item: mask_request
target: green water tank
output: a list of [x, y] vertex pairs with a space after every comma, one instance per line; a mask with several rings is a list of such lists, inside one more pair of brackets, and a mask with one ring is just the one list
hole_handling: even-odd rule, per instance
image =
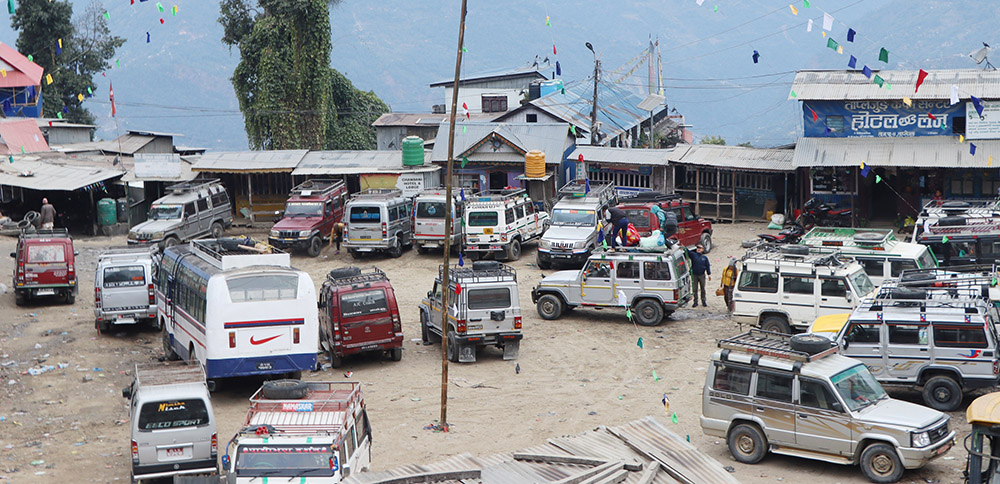
[[98, 224], [104, 226], [115, 225], [117, 222], [117, 204], [115, 200], [111, 198], [102, 198], [97, 203], [97, 212]]
[[402, 140], [402, 162], [404, 166], [419, 166], [424, 164], [424, 141], [420, 137], [414, 136], [408, 136]]

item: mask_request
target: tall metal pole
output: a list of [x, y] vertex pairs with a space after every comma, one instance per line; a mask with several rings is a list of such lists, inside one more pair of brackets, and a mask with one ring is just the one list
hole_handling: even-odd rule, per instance
[[598, 85], [599, 63], [592, 45], [587, 41], [586, 46], [594, 55], [594, 72], [593, 76], [594, 80], [593, 95], [593, 100], [591, 116], [591, 145], [595, 147], [598, 143], [597, 125], [598, 95]]
[[447, 428], [448, 361], [447, 354], [448, 341], [449, 309], [448, 301], [450, 293], [449, 275], [450, 251], [450, 244], [453, 223], [452, 210], [449, 206], [453, 203], [452, 190], [454, 155], [454, 137], [456, 122], [456, 115], [464, 37], [465, 22], [467, 11], [467, 0], [462, 0], [460, 23], [452, 99], [450, 114], [450, 122], [448, 138], [448, 151], [446, 187], [446, 200], [449, 205], [445, 212], [445, 230], [444, 239], [446, 243], [443, 252], [442, 287], [442, 326], [443, 335], [441, 345], [441, 355], [442, 361], [440, 417], [439, 423], [442, 428]]

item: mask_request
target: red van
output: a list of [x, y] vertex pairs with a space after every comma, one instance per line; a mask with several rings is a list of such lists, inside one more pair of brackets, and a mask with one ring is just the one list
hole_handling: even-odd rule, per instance
[[678, 225], [677, 234], [672, 238], [676, 239], [686, 247], [692, 248], [699, 243], [704, 245], [706, 253], [710, 252], [713, 246], [712, 237], [712, 226], [711, 222], [694, 213], [690, 204], [682, 199], [677, 195], [668, 195], [650, 192], [639, 194], [630, 198], [622, 200], [617, 207], [626, 213], [630, 223], [634, 225], [641, 236], [649, 236], [653, 230], [660, 230], [658, 218], [651, 212], [652, 205], [658, 205], [663, 211], [672, 210], [677, 217]]
[[322, 286], [319, 298], [320, 345], [328, 352], [333, 368], [341, 366], [344, 356], [366, 352], [384, 352], [394, 361], [399, 361], [402, 356], [403, 337], [399, 312], [393, 289], [388, 278], [384, 272], [376, 268], [361, 269], [356, 267], [345, 267], [331, 270]]
[[13, 278], [16, 304], [21, 307], [30, 299], [41, 296], [61, 296], [67, 304], [74, 304], [78, 288], [75, 261], [77, 253], [74, 249], [73, 242], [66, 229], [40, 229], [35, 233], [23, 234], [19, 237], [16, 251], [10, 254], [16, 261]]

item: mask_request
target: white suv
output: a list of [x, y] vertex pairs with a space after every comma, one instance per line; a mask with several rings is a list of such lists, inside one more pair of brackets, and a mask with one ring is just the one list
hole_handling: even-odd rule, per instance
[[549, 214], [537, 208], [523, 189], [506, 189], [498, 191], [488, 191], [468, 199], [464, 214], [465, 253], [472, 259], [492, 254], [506, 260], [519, 260], [524, 243], [541, 237], [550, 224]]

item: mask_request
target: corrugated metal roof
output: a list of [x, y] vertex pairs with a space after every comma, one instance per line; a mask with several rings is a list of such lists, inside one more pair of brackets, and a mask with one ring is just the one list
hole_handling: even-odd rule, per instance
[[[450, 115], [446, 113], [384, 113], [371, 125], [375, 127], [389, 126], [412, 127], [416, 126], [423, 127], [436, 127], [437, 125], [450, 119]], [[506, 113], [470, 113], [471, 120], [482, 121], [490, 121]]]
[[670, 160], [678, 157], [687, 151], [690, 145], [679, 145], [671, 149], [647, 149], [619, 148], [599, 146], [579, 145], [566, 157], [570, 160], [577, 160], [579, 155], [583, 154], [585, 161], [590, 161], [615, 164], [656, 165], [664, 166], [668, 164]]
[[[14, 163], [4, 162], [0, 164], [0, 184], [34, 190], [63, 191], [72, 191], [95, 183], [122, 176], [121, 170], [75, 164], [64, 158], [60, 161], [51, 157], [42, 158], [36, 155], [14, 155]], [[32, 176], [21, 176], [29, 172]]]
[[30, 86], [40, 86], [42, 77], [44, 70], [41, 66], [29, 60], [23, 55], [15, 49], [1, 42], [0, 43], [0, 62], [4, 63], [12, 67], [14, 70], [6, 69], [6, 75], [0, 78], [0, 87], [5, 88], [12, 88]]
[[689, 149], [678, 157], [671, 157], [671, 162], [685, 164], [716, 167], [735, 170], [754, 171], [781, 171], [786, 172], [795, 171], [792, 162], [794, 151], [790, 149], [774, 149], [698, 144], [700, 145], [690, 145]]
[[149, 143], [153, 141], [155, 137], [151, 136], [132, 134], [125, 134], [113, 140], [107, 141], [101, 141], [95, 142], [94, 146], [101, 151], [108, 153], [116, 153], [133, 155]]
[[0, 153], [5, 154], [21, 154], [23, 149], [25, 153], [40, 152], [45, 152], [49, 151], [49, 147], [42, 133], [34, 119], [28, 118], [0, 121], [0, 134], [4, 147], [0, 149]]
[[[647, 417], [624, 425], [610, 428], [600, 427], [577, 436], [549, 439], [548, 443], [518, 452], [527, 454], [573, 456], [640, 463], [643, 470], [627, 472], [625, 483], [636, 484], [652, 462], [660, 463], [660, 471], [652, 482], [659, 484], [678, 484], [673, 475], [680, 475], [688, 482], [696, 484], [740, 484], [731, 474], [724, 470], [723, 465], [668, 429], [654, 417]], [[472, 482], [487, 484], [535, 484], [541, 482], [550, 482], [576, 475], [594, 467], [581, 464], [566, 464], [516, 460], [513, 454], [497, 454], [485, 457], [474, 457], [468, 454], [460, 454], [434, 464], [404, 466], [393, 470], [355, 473], [345, 480], [345, 484], [374, 484], [389, 479], [420, 473], [481, 469], [481, 478], [473, 480], [440, 480], [434, 482], [461, 484]], [[633, 446], [643, 450], [639, 453]]]
[[392, 173], [436, 171], [441, 168], [430, 164], [430, 151], [425, 150], [424, 155], [425, 164], [421, 166], [402, 166], [402, 150], [358, 150], [350, 151], [343, 151], [310, 151], [301, 160], [292, 172], [293, 175], [341, 175], [345, 174]]
[[244, 173], [257, 172], [261, 173], [276, 172], [292, 172], [308, 152], [308, 150], [273, 150], [270, 151], [206, 152], [196, 159], [191, 156], [191, 160], [196, 160], [192, 168], [194, 172]]
[[[456, 124], [454, 144], [454, 156], [456, 160], [472, 148], [496, 134], [524, 151], [539, 150], [546, 154], [546, 164], [560, 163], [574, 146], [574, 140], [570, 134], [568, 124], [560, 123], [487, 123], [465, 122]], [[440, 123], [431, 159], [435, 162], [447, 162], [447, 157], [449, 123]], [[479, 147], [484, 154], [489, 154], [490, 161], [524, 162], [524, 155], [508, 152], [503, 159], [496, 159], [488, 143]], [[466, 154], [470, 161], [476, 161], [476, 151]]]
[[[638, 125], [649, 120], [650, 112], [641, 110], [637, 107], [645, 98], [630, 91], [608, 83], [603, 83], [598, 85], [598, 106], [597, 121], [602, 123], [601, 131], [607, 135], [606, 140], [613, 138]], [[531, 104], [555, 117], [570, 123], [589, 133], [591, 125], [591, 114], [593, 102], [593, 82], [580, 80], [571, 82], [565, 85], [564, 92], [556, 91], [540, 98], [533, 100]], [[666, 106], [659, 106], [655, 113], [662, 111]]]
[[[547, 77], [539, 71], [539, 69], [554, 70], [554, 66], [547, 63], [540, 63], [535, 65], [529, 64], [514, 68], [505, 68], [465, 75], [460, 78], [460, 86], [494, 79], [509, 78], [533, 77], [545, 80]], [[429, 87], [449, 87], [454, 85], [454, 77], [432, 83]]]
[[915, 100], [938, 99], [949, 99], [952, 85], [959, 87], [959, 98], [968, 100], [970, 93], [982, 99], [1000, 99], [1000, 71], [977, 69], [942, 69], [927, 71], [928, 75], [916, 93], [913, 93], [918, 74], [918, 70], [872, 70], [896, 89], [886, 89], [875, 84], [859, 70], [805, 70], [797, 72], [791, 88], [796, 94], [796, 99], [804, 101], [815, 100], [900, 100], [905, 96]]
[[957, 137], [939, 136], [898, 138], [817, 138], [805, 137], [799, 138], [795, 149], [792, 163], [793, 167], [859, 166], [862, 161], [871, 166], [960, 168], [985, 168], [991, 166], [989, 158], [1000, 164], [1000, 140], [975, 140], [970, 142], [977, 146], [976, 155], [970, 154], [969, 141], [959, 143]]

